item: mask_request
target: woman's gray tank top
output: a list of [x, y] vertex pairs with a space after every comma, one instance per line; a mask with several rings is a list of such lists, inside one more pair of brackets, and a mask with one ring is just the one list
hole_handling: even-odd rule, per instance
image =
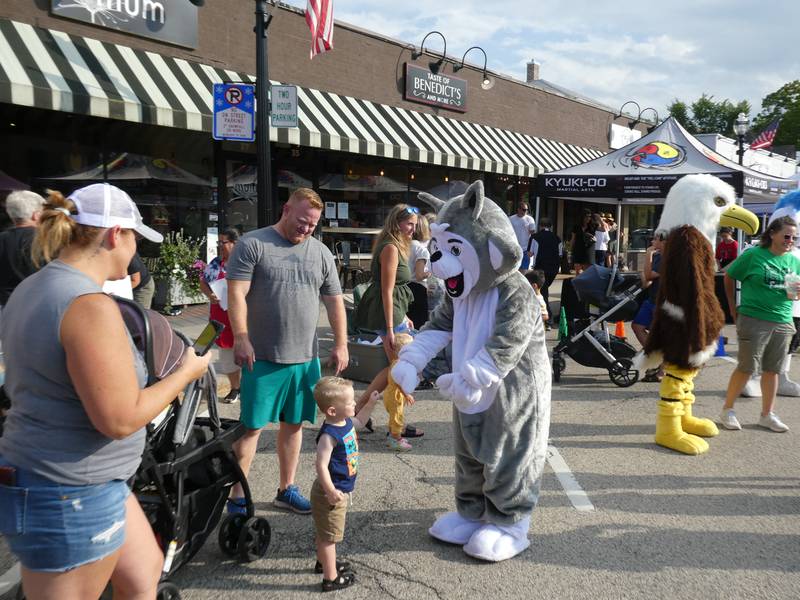
[[[102, 293], [102, 289], [84, 273], [59, 261], [53, 261], [38, 272], [27, 278], [16, 288], [3, 310], [0, 332], [6, 365], [5, 389], [12, 402], [0, 441], [0, 454], [10, 463], [66, 485], [85, 485], [132, 477], [140, 462], [145, 434], [144, 428], [121, 441], [108, 438], [94, 428], [72, 384], [67, 370], [65, 352], [60, 340], [60, 327], [64, 314], [75, 299], [85, 294]], [[129, 336], [140, 388], [146, 383], [146, 367]]]

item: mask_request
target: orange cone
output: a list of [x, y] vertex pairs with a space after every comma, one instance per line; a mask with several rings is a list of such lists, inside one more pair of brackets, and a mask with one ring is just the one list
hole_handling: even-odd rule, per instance
[[622, 338], [626, 338], [626, 334], [625, 330], [624, 321], [618, 321], [616, 322], [615, 331], [615, 336]]

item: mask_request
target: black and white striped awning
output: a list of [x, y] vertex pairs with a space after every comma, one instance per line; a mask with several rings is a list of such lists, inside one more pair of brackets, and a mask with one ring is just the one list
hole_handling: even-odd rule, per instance
[[[0, 18], [0, 102], [150, 124], [211, 132], [212, 123], [212, 85], [227, 81], [255, 82], [251, 75], [78, 36]], [[271, 141], [510, 175], [527, 176], [572, 166], [602, 156], [603, 152], [461, 120], [447, 118], [298, 86], [299, 128], [270, 129]]]

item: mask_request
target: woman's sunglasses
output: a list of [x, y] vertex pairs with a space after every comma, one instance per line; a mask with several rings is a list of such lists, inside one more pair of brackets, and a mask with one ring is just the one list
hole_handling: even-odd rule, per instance
[[405, 213], [420, 215], [420, 211], [417, 207], [409, 206], [404, 209]]

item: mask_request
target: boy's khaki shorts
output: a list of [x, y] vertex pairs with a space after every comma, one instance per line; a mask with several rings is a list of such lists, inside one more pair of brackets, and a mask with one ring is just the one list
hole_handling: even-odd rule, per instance
[[317, 538], [329, 542], [337, 543], [343, 541], [348, 501], [347, 496], [335, 505], [331, 505], [327, 499], [319, 481], [315, 480], [311, 489], [310, 497], [313, 519]]

